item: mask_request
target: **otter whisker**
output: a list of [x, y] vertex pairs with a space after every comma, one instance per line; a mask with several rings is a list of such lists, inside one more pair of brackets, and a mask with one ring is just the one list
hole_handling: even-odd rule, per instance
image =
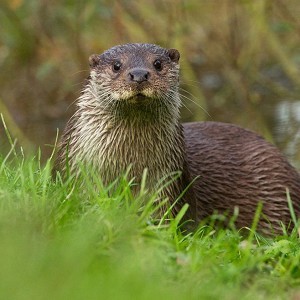
[[180, 96], [193, 103], [197, 106], [207, 115], [212, 119], [213, 119], [212, 117], [206, 109], [198, 103], [185, 95], [181, 93], [180, 92]]

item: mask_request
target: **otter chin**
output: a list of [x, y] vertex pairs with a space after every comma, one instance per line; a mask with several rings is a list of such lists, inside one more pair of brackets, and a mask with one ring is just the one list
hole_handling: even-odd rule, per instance
[[[59, 143], [54, 170], [64, 175], [68, 169], [75, 174], [80, 172], [79, 161], [93, 166], [103, 182], [108, 184], [123, 174], [131, 166], [129, 174], [138, 184], [141, 180], [144, 169], [148, 169], [148, 186], [150, 190], [155, 190], [160, 179], [170, 174], [180, 174], [161, 193], [160, 198], [167, 198], [175, 216], [185, 203], [189, 203], [189, 207], [184, 220], [191, 220], [195, 225], [215, 213], [225, 214], [230, 218], [237, 207], [239, 213], [235, 223], [238, 228], [251, 226], [258, 203], [262, 201], [263, 207], [258, 226], [259, 231], [267, 234], [281, 232], [281, 224], [290, 227], [291, 219], [285, 190], [289, 190], [295, 213], [299, 217], [300, 207], [300, 176], [278, 149], [253, 132], [231, 124], [208, 122], [180, 123], [179, 63], [180, 55], [177, 49], [167, 49], [151, 44], [126, 44], [113, 47], [99, 55], [91, 55], [89, 60], [90, 68], [90, 75], [77, 102], [76, 112], [68, 122]], [[181, 199], [177, 202], [179, 195], [193, 182]], [[163, 206], [161, 213], [168, 208]]]
[[153, 101], [153, 98], [150, 97], [145, 95], [142, 93], [138, 93], [122, 101], [127, 101], [131, 103], [142, 103], [150, 101]]

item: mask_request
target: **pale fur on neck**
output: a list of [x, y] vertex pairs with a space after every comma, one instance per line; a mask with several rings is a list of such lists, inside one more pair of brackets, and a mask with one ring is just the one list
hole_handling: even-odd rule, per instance
[[[127, 117], [119, 116], [115, 106], [114, 110], [104, 101], [98, 97], [97, 85], [90, 83], [86, 87], [78, 102], [78, 110], [74, 116], [76, 119], [70, 141], [69, 152], [71, 170], [75, 168], [78, 161], [86, 163], [96, 168], [104, 183], [109, 183], [121, 175], [131, 166], [129, 177], [135, 177], [136, 181], [140, 181], [144, 169], [148, 168], [148, 176], [150, 185], [152, 185], [164, 176], [172, 172], [179, 171], [183, 169], [184, 160], [183, 139], [180, 125], [178, 120], [179, 116], [179, 109], [178, 105], [168, 105], [171, 111], [166, 111], [165, 107], [157, 111], [158, 115], [155, 119], [151, 119], [143, 118], [144, 110], [136, 111], [131, 115]], [[160, 101], [157, 98], [152, 101]]]

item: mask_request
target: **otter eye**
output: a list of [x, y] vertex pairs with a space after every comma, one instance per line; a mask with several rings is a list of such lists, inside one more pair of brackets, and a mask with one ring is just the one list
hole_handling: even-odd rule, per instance
[[157, 71], [161, 71], [162, 69], [162, 64], [160, 60], [155, 60], [153, 64], [155, 68]]
[[121, 69], [122, 63], [119, 61], [115, 61], [113, 65], [113, 71], [117, 72], [118, 71]]

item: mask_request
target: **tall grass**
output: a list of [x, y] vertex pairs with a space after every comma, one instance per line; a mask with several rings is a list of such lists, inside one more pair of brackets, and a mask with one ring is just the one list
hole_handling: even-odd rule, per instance
[[83, 186], [75, 185], [73, 180], [68, 181], [54, 180], [51, 176], [51, 160], [44, 165], [40, 164], [39, 157], [26, 158], [16, 150], [11, 152], [10, 156], [0, 158], [0, 299], [7, 299], [205, 299], [286, 299], [290, 297], [298, 298], [300, 291], [300, 245], [296, 234], [280, 236], [266, 239], [256, 234], [242, 235], [236, 230], [215, 229], [208, 225], [202, 225], [193, 233], [182, 232], [178, 218], [172, 218], [166, 223], [154, 219], [155, 212], [154, 197], [148, 194], [145, 185], [135, 197], [131, 191], [131, 183], [124, 179], [109, 187], [104, 187], [99, 183], [99, 191], [95, 193], [95, 179], [87, 175]]

